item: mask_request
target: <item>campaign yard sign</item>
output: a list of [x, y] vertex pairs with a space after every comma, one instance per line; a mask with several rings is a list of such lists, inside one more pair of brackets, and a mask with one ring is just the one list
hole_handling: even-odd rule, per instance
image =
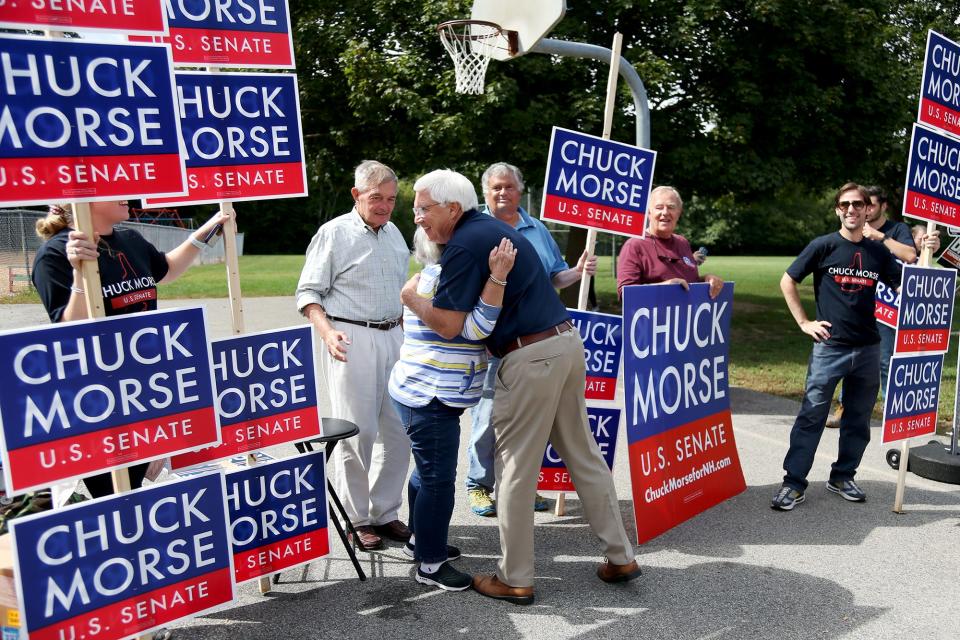
[[[590, 428], [608, 468], [612, 470], [615, 456], [615, 452], [621, 417], [621, 408], [587, 406], [587, 412]], [[560, 455], [548, 441], [544, 455], [538, 480], [537, 491], [543, 491], [576, 492], [570, 473]]]
[[149, 35], [167, 33], [167, 26], [161, 0], [8, 0], [0, 3], [0, 27], [19, 29], [34, 27], [74, 31], [99, 31]]
[[623, 288], [624, 332], [625, 411], [635, 515], [640, 543], [651, 539], [699, 513], [745, 490], [745, 483], [736, 448], [730, 410], [728, 367], [733, 284], [727, 282], [716, 299], [710, 299], [708, 284], [691, 284], [688, 292], [679, 286], [636, 285]]
[[23, 626], [33, 640], [112, 640], [141, 634], [232, 601], [234, 597], [233, 572], [223, 477], [220, 473], [161, 484], [10, 521], [17, 592]]
[[74, 40], [41, 40], [3, 35], [0, 40], [0, 205], [44, 204], [61, 201], [93, 201], [157, 195], [173, 195], [185, 192], [184, 173], [169, 46], [143, 44], [104, 44]]
[[960, 137], [960, 45], [938, 33], [931, 30], [928, 35], [925, 53], [918, 121], [932, 126]]
[[956, 269], [960, 268], [960, 238], [956, 238], [948, 245], [937, 259], [937, 263], [946, 268], [951, 268]]
[[220, 444], [175, 456], [171, 462], [174, 470], [275, 445], [319, 437], [321, 431], [317, 400], [312, 326], [304, 326], [228, 337], [211, 342], [211, 362], [221, 429]]
[[541, 215], [541, 219], [631, 236], [643, 235], [646, 208], [654, 171], [656, 152], [630, 145], [554, 126], [551, 137]]
[[0, 427], [2, 459], [7, 491], [15, 494], [68, 479], [164, 457], [219, 442], [219, 435], [203, 309], [197, 307], [118, 316], [90, 321], [72, 322], [0, 333]]
[[900, 301], [900, 297], [896, 290], [889, 287], [881, 281], [877, 280], [875, 291], [875, 311], [874, 315], [877, 321], [887, 326], [895, 329], [897, 325], [897, 317]]
[[955, 227], [960, 226], [960, 141], [918, 125], [914, 124], [911, 141], [903, 203], [903, 215]]
[[227, 474], [227, 496], [236, 583], [241, 583], [314, 561], [329, 553], [325, 467], [324, 452], [314, 452]]
[[915, 356], [911, 355], [891, 358], [884, 400], [883, 430], [881, 444], [885, 444], [919, 436], [933, 434], [936, 430], [940, 385], [942, 377], [944, 354]]
[[280, 68], [295, 68], [288, 4], [285, 0], [165, 0], [170, 36], [161, 40], [170, 43], [175, 64], [182, 66], [222, 66], [234, 68], [255, 68], [259, 69]]
[[957, 272], [952, 269], [943, 269], [904, 265], [900, 290], [901, 298], [894, 349], [894, 354], [909, 353], [945, 353], [948, 348]]
[[187, 205], [226, 201], [259, 200], [306, 195], [306, 166], [304, 161], [297, 80], [296, 75], [286, 74], [176, 72], [178, 111], [186, 154], [188, 193], [181, 196], [145, 199], [145, 206]]
[[622, 320], [620, 316], [572, 309], [567, 309], [572, 322], [579, 332], [583, 343], [586, 367], [585, 399], [590, 400], [611, 400], [615, 399], [622, 349]]

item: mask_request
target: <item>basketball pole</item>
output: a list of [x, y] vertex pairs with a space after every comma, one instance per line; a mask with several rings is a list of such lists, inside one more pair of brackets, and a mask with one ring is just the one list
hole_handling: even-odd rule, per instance
[[[901, 445], [894, 505], [892, 510], [894, 513], [901, 514], [906, 513], [903, 509], [903, 504], [910, 450], [908, 444], [909, 438], [901, 440]], [[922, 267], [930, 267], [932, 260], [932, 249], [924, 245], [919, 258], [918, 265]], [[936, 231], [936, 223], [928, 220], [926, 233], [929, 235]]]
[[[620, 65], [622, 42], [622, 36], [621, 32], [615, 32], [613, 40], [608, 78], [602, 138], [606, 140], [610, 140], [614, 112], [616, 104], [616, 96]], [[591, 276], [584, 271], [581, 278], [577, 309], [582, 311], [587, 309], [589, 289]], [[586, 248], [588, 261], [594, 254], [597, 233], [596, 229], [592, 228], [587, 232]], [[562, 516], [565, 512], [565, 493], [559, 492], [556, 503], [555, 515]]]

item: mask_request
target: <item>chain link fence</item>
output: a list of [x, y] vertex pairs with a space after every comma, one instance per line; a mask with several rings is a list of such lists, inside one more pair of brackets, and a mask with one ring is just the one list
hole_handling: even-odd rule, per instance
[[[42, 242], [35, 232], [35, 222], [46, 215], [45, 211], [22, 209], [0, 209], [0, 296], [11, 295], [27, 291], [32, 288], [31, 275], [34, 257]], [[167, 252], [178, 246], [187, 239], [192, 230], [178, 227], [131, 222], [127, 222], [118, 226], [136, 230], [148, 241], [161, 251]], [[223, 241], [213, 241], [211, 246], [202, 252], [196, 262], [200, 264], [221, 263], [225, 260]], [[237, 237], [238, 254], [243, 255], [244, 234], [240, 233]]]

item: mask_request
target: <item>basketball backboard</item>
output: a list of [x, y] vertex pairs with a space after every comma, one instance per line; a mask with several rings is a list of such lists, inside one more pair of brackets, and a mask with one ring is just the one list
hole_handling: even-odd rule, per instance
[[515, 55], [504, 49], [490, 49], [488, 55], [494, 59], [505, 60], [525, 54], [541, 40], [565, 16], [566, 0], [475, 0], [472, 8], [471, 19], [496, 23], [503, 29], [516, 31], [518, 35], [518, 49]]

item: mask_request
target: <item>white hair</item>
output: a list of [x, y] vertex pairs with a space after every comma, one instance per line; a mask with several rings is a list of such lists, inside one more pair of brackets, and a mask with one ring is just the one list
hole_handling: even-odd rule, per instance
[[481, 181], [482, 188], [484, 193], [489, 193], [489, 184], [492, 179], [499, 176], [508, 175], [514, 180], [520, 193], [524, 192], [524, 184], [522, 175], [520, 171], [516, 166], [503, 162], [499, 162], [491, 165], [486, 169], [482, 176]]
[[656, 187], [651, 191], [650, 196], [651, 199], [656, 194], [662, 191], [666, 191], [672, 193], [677, 200], [682, 210], [683, 205], [683, 201], [677, 189], [671, 186], [666, 185], [662, 185]]
[[414, 259], [420, 264], [424, 266], [430, 266], [439, 262], [442, 251], [442, 246], [430, 240], [426, 234], [422, 227], [417, 226], [413, 239], [414, 253]]
[[469, 210], [478, 208], [479, 204], [478, 198], [473, 185], [466, 177], [459, 173], [448, 169], [437, 169], [418, 178], [413, 187], [415, 192], [425, 192], [434, 200], [439, 203], [458, 203], [464, 212]]
[[377, 161], [371, 160], [365, 160], [356, 167], [355, 172], [354, 186], [361, 194], [377, 187], [384, 182], [398, 182], [398, 178], [392, 169], [386, 165]]

